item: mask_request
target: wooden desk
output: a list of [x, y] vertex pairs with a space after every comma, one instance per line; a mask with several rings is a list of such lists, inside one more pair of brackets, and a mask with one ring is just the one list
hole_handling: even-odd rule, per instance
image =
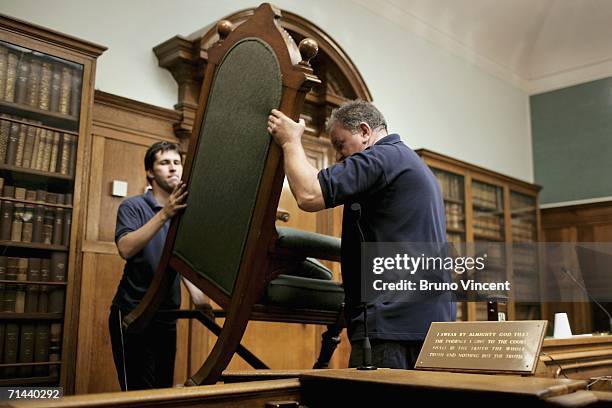
[[564, 339], [545, 338], [540, 358], [535, 375], [539, 377], [583, 379], [587, 380], [593, 377], [612, 375], [612, 335], [576, 337]]
[[546, 398], [569, 394], [586, 388], [586, 382], [578, 380], [556, 379], [499, 375], [490, 375], [425, 371], [380, 369], [373, 371], [359, 371], [352, 368], [342, 370], [324, 370], [303, 375], [300, 379], [301, 387], [301, 403], [310, 407], [346, 405], [349, 397], [353, 400], [362, 402], [359, 406], [400, 406], [422, 402], [432, 406], [440, 404], [447, 404], [471, 406], [475, 404], [496, 403], [506, 406], [510, 404], [518, 406], [546, 406]]

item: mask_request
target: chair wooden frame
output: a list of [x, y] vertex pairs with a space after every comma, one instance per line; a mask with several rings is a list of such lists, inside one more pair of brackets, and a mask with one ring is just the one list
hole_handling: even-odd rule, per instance
[[[187, 385], [211, 384], [216, 382], [236, 351], [241, 348], [240, 342], [249, 320], [324, 324], [341, 328], [343, 311], [290, 309], [257, 304], [271, 280], [292, 265], [308, 256], [335, 261], [339, 261], [339, 254], [330, 256], [325, 254], [303, 253], [277, 248], [276, 241], [278, 237], [274, 224], [284, 176], [282, 150], [273, 142], [268, 152], [236, 280], [231, 295], [227, 294], [205, 276], [198, 273], [172, 252], [181, 220], [180, 216], [174, 218], [171, 224], [162, 256], [154, 278], [143, 300], [137, 308], [124, 318], [123, 324], [125, 329], [140, 330], [153, 318], [177, 273], [183, 275], [198, 287], [225, 311], [225, 323], [212, 350], [197, 373], [187, 381]], [[293, 119], [298, 120], [307, 93], [319, 80], [313, 73], [309, 61], [317, 54], [317, 43], [310, 39], [303, 39], [298, 48], [291, 37], [279, 24], [281, 11], [265, 3], [258, 7], [253, 16], [234, 30], [228, 21], [220, 21], [217, 26], [219, 39], [208, 51], [208, 61], [199, 101], [199, 105], [184, 169], [183, 179], [189, 185], [192, 166], [196, 157], [199, 138], [216, 73], [224, 57], [233, 46], [246, 38], [257, 38], [267, 43], [277, 56], [282, 76], [282, 94], [279, 109]], [[180, 317], [195, 317], [183, 313]]]

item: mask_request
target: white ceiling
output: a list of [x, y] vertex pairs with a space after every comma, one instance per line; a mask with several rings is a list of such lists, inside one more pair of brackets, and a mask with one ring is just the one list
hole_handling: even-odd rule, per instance
[[532, 94], [606, 77], [612, 76], [612, 0], [354, 0], [363, 6], [408, 30], [413, 32], [459, 56], [467, 59], [494, 75], [511, 82]]

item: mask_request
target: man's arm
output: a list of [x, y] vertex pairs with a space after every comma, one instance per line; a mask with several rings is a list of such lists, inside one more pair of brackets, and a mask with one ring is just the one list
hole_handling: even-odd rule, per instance
[[161, 228], [167, 220], [173, 217], [181, 210], [187, 206], [183, 203], [186, 198], [187, 192], [185, 191], [186, 185], [182, 182], [180, 182], [169, 197], [168, 202], [159, 212], [140, 228], [124, 235], [117, 241], [118, 252], [122, 258], [127, 260], [142, 250], [153, 237]]
[[294, 121], [278, 110], [274, 109], [268, 119], [268, 131], [273, 137], [275, 141], [283, 150], [285, 171], [289, 184], [291, 190], [298, 204], [299, 208], [305, 211], [312, 212], [318, 211], [325, 208], [325, 204], [321, 188], [318, 179], [318, 171], [308, 160], [301, 143], [301, 137], [304, 131], [305, 125], [301, 118], [299, 123]]

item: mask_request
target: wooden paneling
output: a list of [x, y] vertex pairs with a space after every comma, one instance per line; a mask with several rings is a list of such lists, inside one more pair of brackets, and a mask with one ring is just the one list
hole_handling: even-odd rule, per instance
[[[543, 236], [545, 241], [550, 242], [612, 242], [612, 202], [602, 202], [590, 204], [542, 209], [541, 213]], [[556, 303], [551, 303], [548, 312], [548, 319], [552, 321], [555, 313], [560, 312], [567, 312], [573, 333], [589, 333], [595, 330], [607, 330], [607, 318], [598, 310], [592, 308], [585, 295], [578, 293], [574, 302]], [[568, 267], [573, 270], [579, 270], [577, 258], [566, 260]]]

